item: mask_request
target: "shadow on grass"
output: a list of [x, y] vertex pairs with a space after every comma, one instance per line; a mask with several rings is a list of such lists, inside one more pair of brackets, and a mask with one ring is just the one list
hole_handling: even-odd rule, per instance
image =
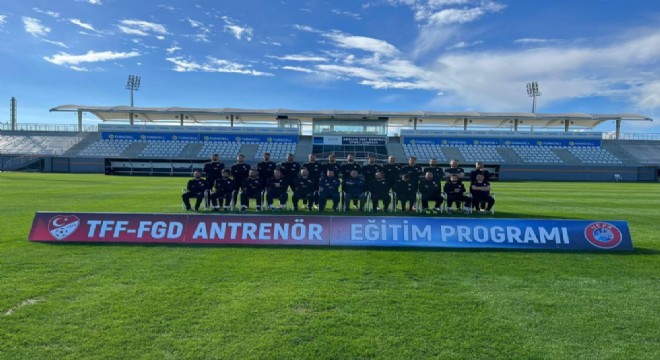
[[285, 244], [279, 245], [229, 244], [200, 244], [170, 243], [131, 243], [127, 242], [119, 243], [91, 242], [44, 242], [44, 244], [52, 246], [77, 246], [112, 247], [118, 247], [169, 248], [173, 249], [182, 248], [213, 249], [222, 248], [236, 249], [269, 250], [279, 249], [307, 251], [309, 250], [318, 251], [353, 251], [357, 250], [366, 251], [391, 252], [441, 252], [464, 253], [510, 253], [581, 254], [629, 256], [637, 256], [641, 255], [650, 256], [656, 256], [660, 255], [660, 249], [642, 248], [636, 248], [633, 252], [621, 251], [593, 251], [583, 250], [551, 249], [479, 248], [433, 247], [378, 246], [336, 246], [314, 245], [293, 245]]

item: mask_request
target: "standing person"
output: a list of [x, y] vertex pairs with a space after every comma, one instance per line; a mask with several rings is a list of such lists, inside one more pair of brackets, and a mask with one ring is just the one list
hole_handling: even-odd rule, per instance
[[321, 177], [322, 177], [326, 176], [328, 171], [331, 170], [337, 176], [338, 176], [340, 169], [340, 165], [336, 161], [336, 157], [333, 153], [328, 156], [328, 162], [324, 164], [323, 164], [321, 173]]
[[274, 170], [273, 176], [267, 180], [266, 185], [267, 190], [266, 197], [268, 209], [273, 210], [275, 209], [273, 202], [274, 202], [274, 199], [278, 199], [279, 203], [278, 209], [283, 209], [287, 201], [288, 201], [287, 184], [286, 180], [282, 176], [281, 170]]
[[440, 180], [436, 179], [432, 171], [427, 171], [424, 178], [420, 180], [418, 188], [421, 195], [421, 204], [422, 210], [429, 210], [429, 201], [434, 201], [434, 211], [441, 211], [441, 205], [443, 201], [441, 191], [441, 185]]
[[195, 170], [193, 174], [193, 179], [189, 180], [186, 187], [186, 192], [182, 194], [182, 199], [184, 204], [187, 211], [191, 211], [192, 210], [190, 202], [191, 197], [196, 199], [194, 211], [199, 211], [200, 205], [204, 197], [204, 195], [207, 190], [207, 186], [206, 182], [202, 177], [201, 171]]
[[408, 159], [408, 164], [404, 166], [400, 169], [400, 174], [407, 174], [410, 176], [410, 180], [413, 184], [417, 185], [420, 179], [423, 175], [423, 170], [422, 166], [416, 163], [416, 157], [412, 156]]
[[314, 181], [318, 187], [318, 181], [320, 177], [322, 170], [322, 164], [318, 163], [317, 159], [315, 154], [308, 154], [308, 162], [303, 164], [302, 168], [308, 170], [308, 177]]
[[[211, 161], [204, 164], [203, 171], [206, 177], [206, 183], [208, 192], [211, 193], [216, 180], [220, 178], [222, 170], [225, 168], [225, 164], [219, 161], [219, 154], [215, 153], [211, 157]], [[208, 202], [206, 205], [209, 206]]]
[[332, 199], [333, 203], [332, 207], [334, 212], [338, 211], [338, 207], [340, 200], [339, 190], [340, 182], [335, 176], [334, 171], [328, 170], [325, 177], [322, 178], [319, 183], [319, 211], [324, 211], [328, 199]]
[[476, 180], [476, 175], [480, 174], [484, 176], [484, 180], [489, 181], [491, 180], [491, 175], [489, 171], [485, 169], [484, 170], [484, 165], [482, 161], [477, 161], [475, 164], [475, 170], [471, 171], [470, 174], [470, 181], [473, 182]]
[[445, 183], [444, 187], [444, 191], [447, 195], [447, 211], [451, 212], [452, 204], [456, 203], [456, 209], [459, 210], [461, 203], [463, 203], [465, 212], [469, 212], [471, 210], [470, 205], [470, 198], [465, 195], [466, 189], [463, 183], [459, 180], [458, 175], [450, 175], [450, 180]]
[[402, 211], [406, 211], [406, 204], [408, 204], [408, 210], [412, 212], [414, 203], [415, 203], [417, 190], [417, 184], [412, 182], [411, 177], [408, 173], [403, 173], [400, 180], [395, 184], [395, 191], [397, 200], [401, 205]]
[[232, 193], [235, 191], [236, 187], [233, 180], [229, 177], [230, 173], [229, 169], [225, 169], [220, 173], [222, 174], [221, 178], [215, 180], [215, 192], [211, 196], [211, 202], [213, 203], [214, 209], [213, 211], [219, 211], [221, 207], [226, 211], [231, 210], [231, 205]]
[[340, 172], [342, 180], [342, 185], [350, 176], [350, 174], [354, 169], [359, 175], [361, 171], [361, 165], [356, 162], [355, 162], [353, 154], [349, 154], [348, 156], [347, 154], [347, 161], [344, 163], [340, 165]]
[[298, 175], [299, 171], [300, 171], [301, 167], [299, 163], [295, 161], [294, 155], [290, 153], [287, 157], [286, 161], [280, 163], [277, 168], [280, 170], [285, 181], [287, 186], [293, 190], [294, 186], [294, 181]]
[[365, 190], [368, 190], [370, 183], [374, 180], [376, 172], [382, 172], [383, 169], [382, 166], [376, 163], [376, 157], [373, 155], [368, 155], [368, 163], [362, 167], [362, 174], [364, 178], [365, 186]]
[[457, 160], [453, 159], [451, 160], [450, 161], [450, 167], [445, 169], [444, 175], [447, 180], [449, 181], [452, 175], [456, 175], [459, 181], [462, 181], [465, 175], [465, 172], [463, 168], [459, 167], [459, 164]]
[[438, 165], [438, 161], [434, 158], [431, 158], [429, 162], [429, 166], [425, 168], [424, 169], [424, 173], [431, 172], [433, 173], [433, 179], [437, 181], [441, 181], [442, 178], [443, 180], [444, 175], [443, 168]]
[[237, 162], [231, 166], [230, 171], [232, 178], [233, 178], [236, 192], [234, 194], [233, 199], [234, 203], [237, 203], [237, 197], [238, 191], [241, 187], [244, 181], [248, 178], [251, 168], [249, 164], [245, 163], [245, 157], [242, 153], [237, 156]]
[[262, 208], [262, 197], [263, 185], [258, 177], [258, 172], [255, 170], [250, 170], [248, 178], [244, 180], [241, 186], [241, 190], [242, 190], [240, 199], [241, 201], [241, 206], [240, 211], [246, 211], [249, 206], [249, 199], [254, 198], [256, 201], [256, 208], [259, 212]]
[[270, 156], [271, 156], [269, 152], [265, 152], [263, 155], [263, 160], [257, 163], [257, 169], [259, 176], [260, 180], [265, 184], [267, 180], [273, 177], [273, 173], [276, 168], [276, 164], [270, 160]]
[[495, 202], [495, 200], [490, 194], [491, 189], [490, 184], [483, 174], [476, 174], [474, 182], [473, 180], [470, 187], [470, 191], [472, 195], [472, 208], [477, 209], [481, 212], [493, 211], [491, 210]]
[[384, 177], [383, 172], [377, 172], [374, 177], [374, 180], [370, 184], [368, 189], [371, 195], [372, 207], [374, 211], [378, 211], [378, 205], [381, 201], [383, 205], [382, 209], [386, 213], [391, 201], [389, 192], [390, 186]]
[[400, 173], [402, 165], [397, 163], [394, 156], [389, 156], [388, 161], [383, 167], [383, 173], [384, 177], [388, 184], [390, 190], [392, 190], [396, 181], [398, 181], [400, 177]]
[[309, 212], [312, 210], [312, 206], [315, 201], [315, 194], [318, 188], [318, 182], [312, 179], [307, 168], [303, 168], [300, 172], [299, 176], [296, 180], [294, 184], [294, 188], [292, 200], [293, 206], [294, 211], [298, 211], [298, 203], [301, 199]]
[[364, 208], [366, 197], [364, 182], [360, 177], [357, 170], [352, 170], [348, 178], [344, 180], [342, 187], [343, 195], [344, 193], [343, 204], [344, 207], [347, 211], [350, 207], [350, 203], [352, 202], [355, 207], [359, 201], [359, 210], [364, 212]]

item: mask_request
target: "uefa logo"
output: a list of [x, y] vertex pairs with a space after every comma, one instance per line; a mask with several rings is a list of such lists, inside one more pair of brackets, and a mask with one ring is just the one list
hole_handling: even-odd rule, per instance
[[588, 225], [585, 230], [585, 238], [593, 245], [602, 249], [611, 249], [619, 245], [622, 240], [622, 235], [620, 230], [615, 226], [606, 222], [595, 222]]
[[80, 219], [73, 215], [58, 215], [51, 218], [48, 224], [48, 230], [51, 235], [57, 240], [63, 240], [70, 236], [78, 227], [80, 223]]

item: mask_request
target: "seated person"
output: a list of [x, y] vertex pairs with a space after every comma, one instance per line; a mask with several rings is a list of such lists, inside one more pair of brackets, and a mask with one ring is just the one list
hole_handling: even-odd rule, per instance
[[258, 176], [258, 171], [254, 170], [250, 170], [248, 178], [244, 180], [241, 186], [241, 193], [240, 197], [241, 205], [240, 211], [247, 211], [249, 203], [249, 199], [254, 198], [256, 201], [256, 209], [261, 211], [263, 186]]
[[222, 206], [225, 211], [230, 210], [231, 206], [232, 194], [235, 189], [234, 181], [229, 177], [230, 171], [227, 169], [223, 169], [221, 173], [221, 177], [215, 180], [215, 192], [211, 196], [211, 201], [214, 207], [214, 211], [218, 211]]
[[419, 191], [421, 195], [421, 206], [423, 211], [429, 209], [429, 201], [435, 201], [434, 210], [438, 212], [443, 201], [441, 194], [441, 186], [440, 181], [436, 179], [432, 171], [427, 171], [424, 178], [419, 182]]
[[195, 170], [193, 174], [193, 179], [189, 180], [186, 187], [186, 192], [182, 194], [182, 199], [184, 204], [187, 211], [191, 211], [192, 210], [190, 202], [190, 198], [196, 198], [195, 211], [199, 211], [199, 208], [204, 196], [207, 189], [207, 185], [205, 180], [202, 177], [201, 171]]
[[332, 207], [335, 212], [338, 210], [338, 206], [340, 201], [339, 189], [340, 183], [339, 179], [335, 177], [335, 172], [332, 170], [327, 170], [325, 177], [320, 180], [319, 185], [319, 211], [324, 211], [328, 199], [332, 199], [333, 203]]
[[292, 198], [294, 211], [298, 211], [298, 202], [303, 199], [303, 203], [307, 208], [310, 212], [313, 204], [319, 200], [316, 199], [317, 182], [318, 180], [311, 177], [309, 172], [307, 168], [303, 168], [300, 172], [300, 174], [294, 182], [294, 189]]
[[280, 170], [274, 170], [273, 176], [267, 180], [266, 189], [267, 189], [266, 198], [267, 204], [269, 209], [273, 210], [275, 209], [273, 203], [274, 199], [279, 199], [279, 205], [278, 209], [282, 209], [285, 205], [288, 200], [287, 186], [287, 181], [283, 178]]
[[477, 174], [475, 180], [471, 184], [470, 190], [472, 195], [472, 207], [482, 212], [491, 211], [493, 206], [495, 202], [494, 198], [490, 194], [490, 184], [485, 178], [484, 174]]
[[355, 208], [359, 200], [359, 207], [360, 211], [364, 211], [364, 207], [366, 198], [366, 194], [364, 190], [364, 181], [360, 178], [357, 170], [351, 170], [348, 178], [344, 179], [344, 183], [342, 188], [344, 195], [344, 205], [348, 211], [351, 201], [352, 201]]
[[447, 196], [447, 211], [451, 213], [451, 207], [455, 202], [457, 210], [459, 209], [462, 202], [464, 206], [464, 210], [467, 212], [470, 211], [470, 198], [465, 195], [466, 189], [463, 183], [459, 179], [458, 175], [451, 175], [450, 180], [445, 183], [444, 190]]
[[369, 185], [368, 189], [371, 195], [372, 204], [374, 211], [377, 211], [379, 202], [382, 202], [383, 206], [382, 209], [386, 213], [391, 201], [389, 191], [390, 187], [389, 183], [385, 178], [382, 172], [379, 171], [375, 173], [374, 179]]
[[401, 205], [402, 212], [406, 210], [406, 204], [408, 204], [408, 210], [412, 212], [414, 203], [415, 203], [417, 190], [417, 185], [411, 181], [411, 175], [407, 173], [401, 174], [401, 178], [395, 185], [395, 191], [397, 200]]
[[442, 167], [439, 166], [438, 163], [437, 159], [433, 158], [429, 160], [429, 166], [425, 168], [424, 169], [424, 173], [430, 172], [434, 174], [433, 175], [434, 180], [439, 181], [443, 178], [444, 174]]

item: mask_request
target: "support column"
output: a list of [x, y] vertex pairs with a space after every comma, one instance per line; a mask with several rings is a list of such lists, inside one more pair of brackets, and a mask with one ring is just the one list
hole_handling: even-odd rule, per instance
[[616, 134], [616, 139], [619, 140], [620, 138], [621, 123], [621, 119], [617, 119], [616, 122], [616, 131], [615, 136]]
[[514, 132], [517, 132], [518, 131], [518, 127], [519, 121], [518, 119], [514, 119]]
[[566, 132], [570, 131], [569, 130], [569, 128], [570, 120], [566, 119], [564, 122], [565, 133]]
[[463, 119], [464, 127], [464, 131], [467, 131], [468, 121], [468, 119], [466, 118]]
[[77, 112], [78, 118], [78, 132], [81, 133], [83, 131], [82, 126], [82, 110], [78, 110]]
[[183, 128], [184, 125], [184, 114], [182, 113], [178, 116], [180, 116], [180, 123]]

